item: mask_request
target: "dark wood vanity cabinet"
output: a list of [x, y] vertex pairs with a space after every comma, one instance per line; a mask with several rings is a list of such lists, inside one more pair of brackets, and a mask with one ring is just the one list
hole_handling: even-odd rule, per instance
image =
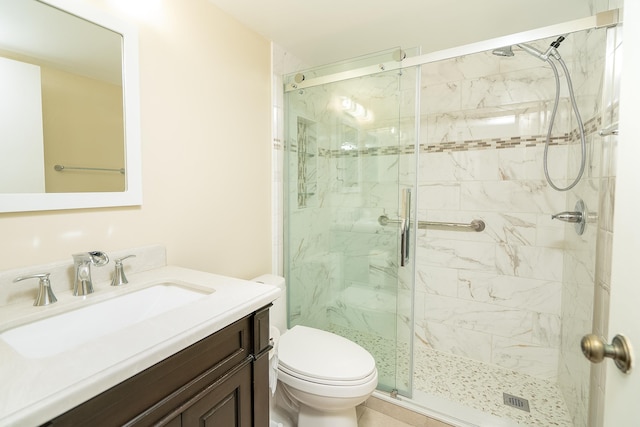
[[239, 427], [269, 427], [268, 352], [270, 348], [269, 337], [269, 310], [265, 307], [175, 354], [45, 424], [45, 426], [163, 426], [179, 427], [204, 426]]

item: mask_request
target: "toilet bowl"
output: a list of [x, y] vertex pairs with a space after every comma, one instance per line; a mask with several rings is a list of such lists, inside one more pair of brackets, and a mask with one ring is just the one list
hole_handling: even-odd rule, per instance
[[368, 351], [353, 342], [334, 334], [313, 328], [297, 325], [280, 337], [279, 345], [278, 382], [298, 404], [298, 427], [356, 427], [357, 423], [355, 407], [366, 400], [376, 388], [378, 377], [374, 359]]
[[277, 386], [288, 402], [285, 408], [298, 427], [357, 427], [356, 406], [365, 401], [377, 387], [378, 375], [374, 359], [369, 352], [354, 342], [332, 333], [309, 327], [297, 325], [286, 331], [286, 309], [283, 277], [265, 275], [253, 280], [280, 287], [283, 292], [270, 311], [271, 325], [276, 327], [280, 332], [277, 348]]

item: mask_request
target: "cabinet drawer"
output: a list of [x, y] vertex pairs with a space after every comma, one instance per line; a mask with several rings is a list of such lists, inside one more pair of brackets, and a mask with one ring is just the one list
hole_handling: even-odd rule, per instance
[[272, 348], [270, 341], [269, 306], [268, 306], [255, 313], [253, 323], [253, 334], [254, 340], [253, 347], [255, 355], [259, 355], [263, 352]]

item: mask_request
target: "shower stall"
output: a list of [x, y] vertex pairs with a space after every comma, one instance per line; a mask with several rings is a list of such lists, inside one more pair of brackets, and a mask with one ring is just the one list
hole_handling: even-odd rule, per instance
[[[545, 425], [578, 426], [597, 425], [598, 371], [580, 354], [580, 337], [599, 328], [607, 282], [611, 226], [597, 213], [612, 209], [610, 178], [613, 174], [611, 157], [617, 112], [616, 64], [621, 44], [615, 13], [611, 13], [601, 16], [436, 53], [421, 55], [416, 51], [397, 49], [285, 76], [284, 213], [284, 264], [288, 287], [289, 325], [301, 324], [327, 330], [349, 338], [369, 350], [376, 359], [380, 380], [377, 395], [403, 402], [456, 425]], [[555, 49], [566, 64], [555, 77], [552, 63], [534, 53], [546, 54], [559, 36], [564, 37]], [[579, 211], [583, 228], [551, 218], [558, 213]]]

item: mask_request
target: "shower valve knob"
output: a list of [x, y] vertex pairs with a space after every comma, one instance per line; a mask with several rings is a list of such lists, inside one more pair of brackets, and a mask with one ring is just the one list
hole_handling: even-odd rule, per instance
[[579, 223], [582, 221], [583, 217], [582, 212], [577, 212], [567, 211], [565, 212], [560, 213], [553, 215], [552, 214], [552, 219], [557, 219], [565, 222], [572, 223]]
[[587, 220], [589, 216], [586, 206], [582, 200], [577, 200], [575, 207], [575, 211], [567, 211], [552, 215], [551, 219], [556, 219], [562, 221], [574, 224], [577, 235], [582, 235], [585, 230]]

